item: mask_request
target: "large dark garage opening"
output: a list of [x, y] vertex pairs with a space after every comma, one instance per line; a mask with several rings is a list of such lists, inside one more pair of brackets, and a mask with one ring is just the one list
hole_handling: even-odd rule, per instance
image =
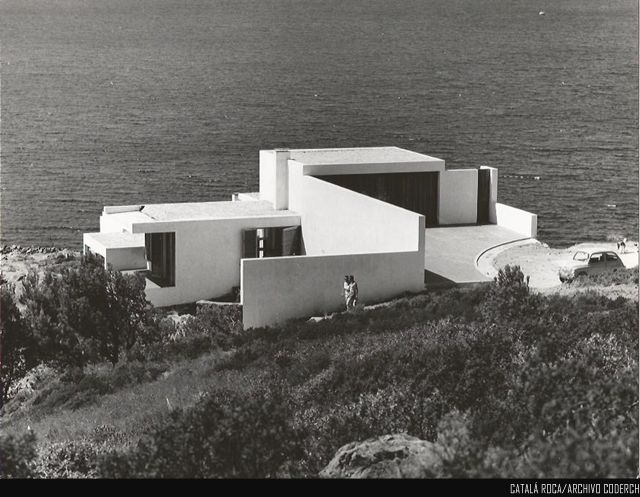
[[416, 173], [389, 173], [338, 175], [324, 175], [316, 177], [331, 183], [386, 202], [420, 214], [424, 215], [426, 227], [438, 226], [439, 172], [418, 172]]

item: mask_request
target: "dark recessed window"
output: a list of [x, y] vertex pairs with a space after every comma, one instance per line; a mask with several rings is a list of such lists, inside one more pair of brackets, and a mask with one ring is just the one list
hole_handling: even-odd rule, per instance
[[274, 257], [298, 255], [302, 255], [302, 239], [300, 226], [293, 226], [291, 227], [261, 228], [243, 230], [243, 245], [242, 258], [257, 258]]
[[166, 287], [175, 286], [175, 233], [145, 233], [145, 242], [146, 258], [148, 262], [148, 267], [147, 278], [161, 287]]

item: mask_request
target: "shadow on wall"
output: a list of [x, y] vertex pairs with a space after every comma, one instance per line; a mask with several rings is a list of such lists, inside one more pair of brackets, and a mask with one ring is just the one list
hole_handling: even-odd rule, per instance
[[424, 272], [424, 280], [425, 286], [432, 288], [437, 287], [451, 287], [456, 286], [455, 282], [439, 274], [425, 269]]

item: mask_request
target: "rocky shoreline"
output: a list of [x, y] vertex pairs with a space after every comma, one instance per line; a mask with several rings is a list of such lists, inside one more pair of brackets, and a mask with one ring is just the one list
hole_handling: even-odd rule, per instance
[[0, 247], [0, 254], [4, 255], [13, 253], [20, 254], [28, 255], [37, 254], [49, 254], [64, 251], [69, 251], [69, 249], [59, 248], [61, 247], [45, 246], [24, 246], [16, 244], [10, 245], [6, 244], [2, 244]]
[[75, 257], [79, 255], [81, 251], [72, 249], [50, 246], [33, 246], [13, 244], [2, 244], [0, 247], [0, 272], [3, 281], [15, 284], [32, 269], [43, 270], [48, 265], [54, 263], [61, 258], [67, 259]]

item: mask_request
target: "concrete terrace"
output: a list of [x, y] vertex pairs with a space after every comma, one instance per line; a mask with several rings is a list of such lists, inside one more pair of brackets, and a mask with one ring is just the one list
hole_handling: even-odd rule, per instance
[[425, 282], [428, 287], [475, 283], [491, 281], [491, 279], [480, 272], [476, 265], [476, 260], [481, 253], [496, 246], [530, 238], [522, 234], [497, 225], [484, 225], [482, 226], [463, 226], [430, 228], [425, 230]]

